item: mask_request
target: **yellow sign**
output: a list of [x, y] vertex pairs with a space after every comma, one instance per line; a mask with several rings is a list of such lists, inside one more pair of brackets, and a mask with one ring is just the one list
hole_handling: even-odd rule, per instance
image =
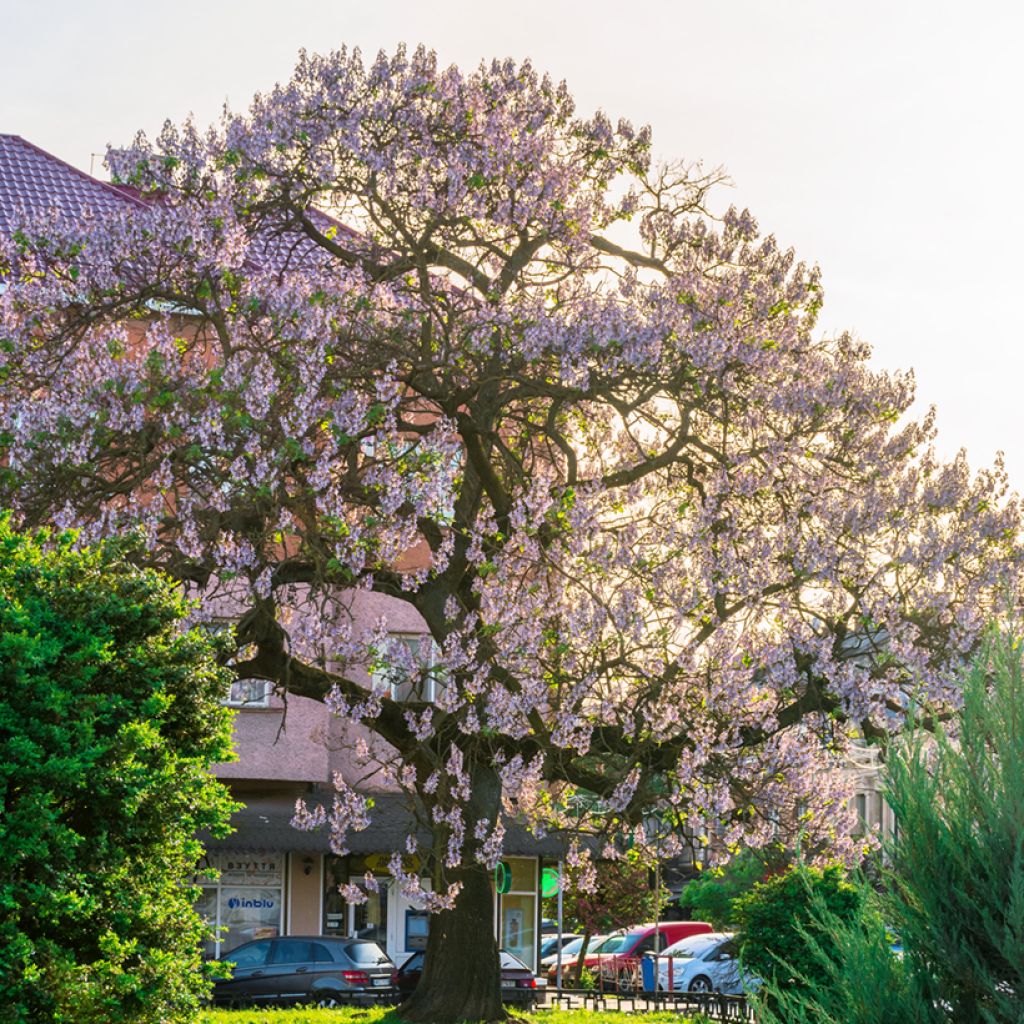
[[[390, 874], [389, 864], [393, 855], [389, 853], [367, 854], [364, 859], [367, 870], [376, 874]], [[407, 873], [418, 873], [421, 867], [421, 858], [417, 855], [402, 855], [402, 869]]]

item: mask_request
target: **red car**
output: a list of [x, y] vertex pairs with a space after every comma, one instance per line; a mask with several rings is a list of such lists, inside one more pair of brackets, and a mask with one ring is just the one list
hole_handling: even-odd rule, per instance
[[648, 953], [657, 953], [680, 940], [691, 936], [713, 932], [714, 928], [709, 923], [686, 921], [669, 921], [664, 923], [643, 925], [612, 934], [600, 948], [594, 959], [600, 973], [599, 984], [605, 990], [639, 991], [640, 987], [640, 963], [642, 956]]

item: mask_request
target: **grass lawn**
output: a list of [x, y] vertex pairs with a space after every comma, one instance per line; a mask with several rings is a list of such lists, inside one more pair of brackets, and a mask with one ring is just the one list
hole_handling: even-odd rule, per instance
[[[402, 1024], [401, 1019], [393, 1008], [386, 1007], [374, 1008], [348, 1007], [335, 1009], [300, 1008], [296, 1009], [209, 1010], [200, 1015], [200, 1024]], [[597, 1012], [577, 1010], [543, 1010], [528, 1014], [517, 1015], [519, 1019], [535, 1024], [626, 1024], [637, 1019], [637, 1015], [620, 1012]], [[673, 1012], [652, 1012], [642, 1014], [643, 1024], [698, 1024], [706, 1017], [684, 1018]]]

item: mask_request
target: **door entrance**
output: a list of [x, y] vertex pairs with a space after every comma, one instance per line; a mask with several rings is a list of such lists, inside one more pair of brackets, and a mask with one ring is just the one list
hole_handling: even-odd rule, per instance
[[358, 881], [354, 883], [367, 894], [367, 902], [348, 905], [348, 934], [354, 937], [375, 942], [388, 954], [388, 902], [390, 879], [377, 878], [379, 892], [367, 891], [365, 884]]

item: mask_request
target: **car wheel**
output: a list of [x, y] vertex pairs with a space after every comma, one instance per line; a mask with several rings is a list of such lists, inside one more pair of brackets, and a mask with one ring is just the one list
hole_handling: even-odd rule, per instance
[[315, 1005], [319, 1008], [337, 1008], [345, 1005], [336, 993], [325, 993], [318, 995], [315, 999]]
[[699, 975], [692, 979], [689, 985], [689, 991], [696, 993], [710, 993], [714, 991], [711, 980], [707, 976]]

